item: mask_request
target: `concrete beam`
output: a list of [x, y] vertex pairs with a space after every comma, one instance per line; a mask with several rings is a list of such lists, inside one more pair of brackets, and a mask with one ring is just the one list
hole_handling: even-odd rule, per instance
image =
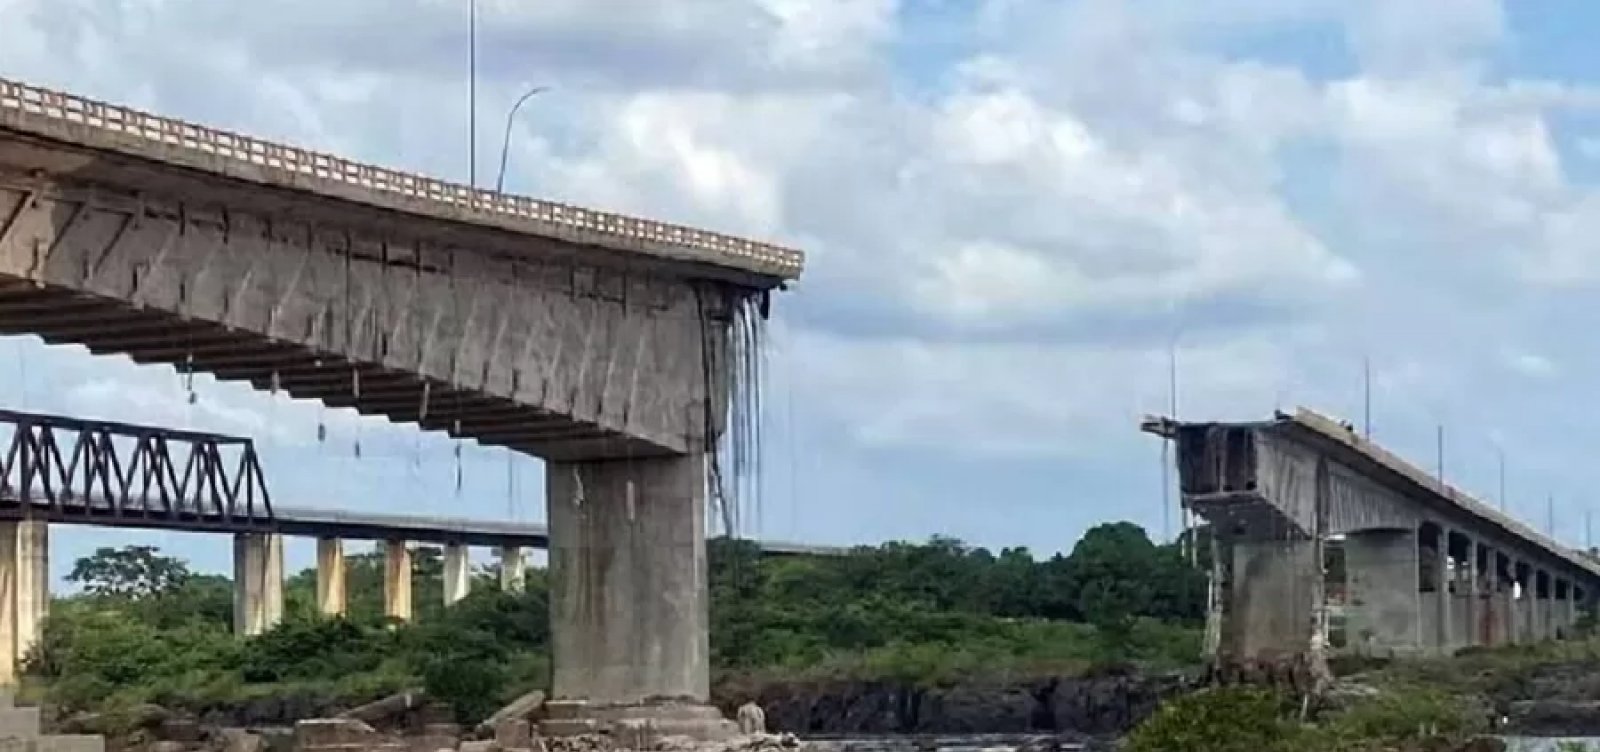
[[317, 545], [317, 598], [319, 613], [328, 617], [344, 616], [347, 612], [347, 588], [346, 565], [341, 538], [318, 538]]

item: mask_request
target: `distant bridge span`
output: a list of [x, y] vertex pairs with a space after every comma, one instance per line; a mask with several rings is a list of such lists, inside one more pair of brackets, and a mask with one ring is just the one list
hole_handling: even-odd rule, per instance
[[1600, 561], [1559, 542], [1424, 471], [1327, 416], [1305, 409], [1256, 422], [1179, 422], [1164, 418], [1146, 418], [1143, 430], [1175, 441], [1183, 503], [1210, 523], [1217, 549], [1209, 648], [1222, 659], [1250, 661], [1279, 660], [1338, 653], [1384, 656], [1451, 652], [1462, 647], [1532, 642], [1567, 636], [1581, 613], [1593, 611], [1600, 592]]

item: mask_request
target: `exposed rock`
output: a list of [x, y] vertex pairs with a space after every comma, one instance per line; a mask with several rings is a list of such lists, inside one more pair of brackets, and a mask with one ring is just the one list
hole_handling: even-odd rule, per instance
[[162, 721], [156, 730], [156, 734], [159, 739], [191, 745], [198, 743], [205, 737], [200, 724], [195, 719], [185, 716], [173, 715]]
[[532, 724], [528, 719], [520, 717], [504, 718], [497, 722], [494, 728], [494, 739], [500, 748], [504, 750], [522, 750], [531, 748], [533, 744]]
[[892, 733], [939, 734], [1061, 732], [1112, 734], [1125, 732], [1151, 713], [1162, 699], [1189, 688], [1189, 681], [1181, 676], [1143, 676], [1121, 673], [1088, 677], [1054, 677], [1006, 682], [976, 680], [949, 687], [926, 687], [890, 682], [817, 682], [773, 683], [742, 691], [740, 696], [718, 698], [726, 713], [751, 698], [764, 708], [768, 729], [793, 733], [874, 734]]
[[294, 746], [296, 750], [335, 749], [348, 748], [373, 744], [379, 740], [379, 735], [366, 723], [354, 719], [323, 718], [303, 720], [295, 725], [294, 736]]
[[147, 747], [148, 752], [188, 752], [189, 746], [182, 742], [167, 740], [160, 740], [152, 743]]
[[418, 690], [407, 690], [349, 709], [335, 717], [356, 719], [375, 726], [391, 720], [423, 705], [427, 698]]
[[546, 699], [545, 692], [534, 690], [517, 698], [491, 715], [479, 725], [478, 730], [481, 735], [486, 736], [494, 734], [497, 727], [502, 721], [517, 719], [535, 722], [539, 721]]
[[500, 748], [496, 742], [492, 740], [473, 740], [461, 742], [459, 746], [459, 752], [500, 752]]
[[267, 752], [267, 741], [261, 736], [244, 729], [232, 728], [218, 730], [213, 736], [213, 745], [217, 752]]
[[1541, 736], [1582, 736], [1600, 728], [1600, 702], [1548, 699], [1544, 700], [1512, 702], [1508, 713], [1509, 727], [1519, 733]]

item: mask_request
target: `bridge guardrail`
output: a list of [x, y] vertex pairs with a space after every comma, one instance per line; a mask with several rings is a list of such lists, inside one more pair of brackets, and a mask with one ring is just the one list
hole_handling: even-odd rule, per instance
[[680, 225], [480, 189], [216, 129], [71, 94], [0, 78], [0, 109], [10, 109], [262, 166], [332, 181], [377, 192], [430, 201], [482, 215], [521, 219], [565, 229], [591, 232], [637, 242], [656, 243], [719, 255], [740, 266], [786, 278], [798, 276], [803, 264], [803, 254], [795, 249]]

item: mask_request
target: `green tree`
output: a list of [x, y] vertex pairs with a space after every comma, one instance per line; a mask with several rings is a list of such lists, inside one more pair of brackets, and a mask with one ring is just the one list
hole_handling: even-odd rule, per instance
[[175, 558], [159, 555], [157, 548], [149, 546], [126, 546], [122, 548], [101, 547], [91, 556], [78, 559], [66, 579], [70, 582], [81, 585], [87, 593], [98, 596], [136, 599], [171, 592], [190, 580], [191, 574], [185, 562]]

